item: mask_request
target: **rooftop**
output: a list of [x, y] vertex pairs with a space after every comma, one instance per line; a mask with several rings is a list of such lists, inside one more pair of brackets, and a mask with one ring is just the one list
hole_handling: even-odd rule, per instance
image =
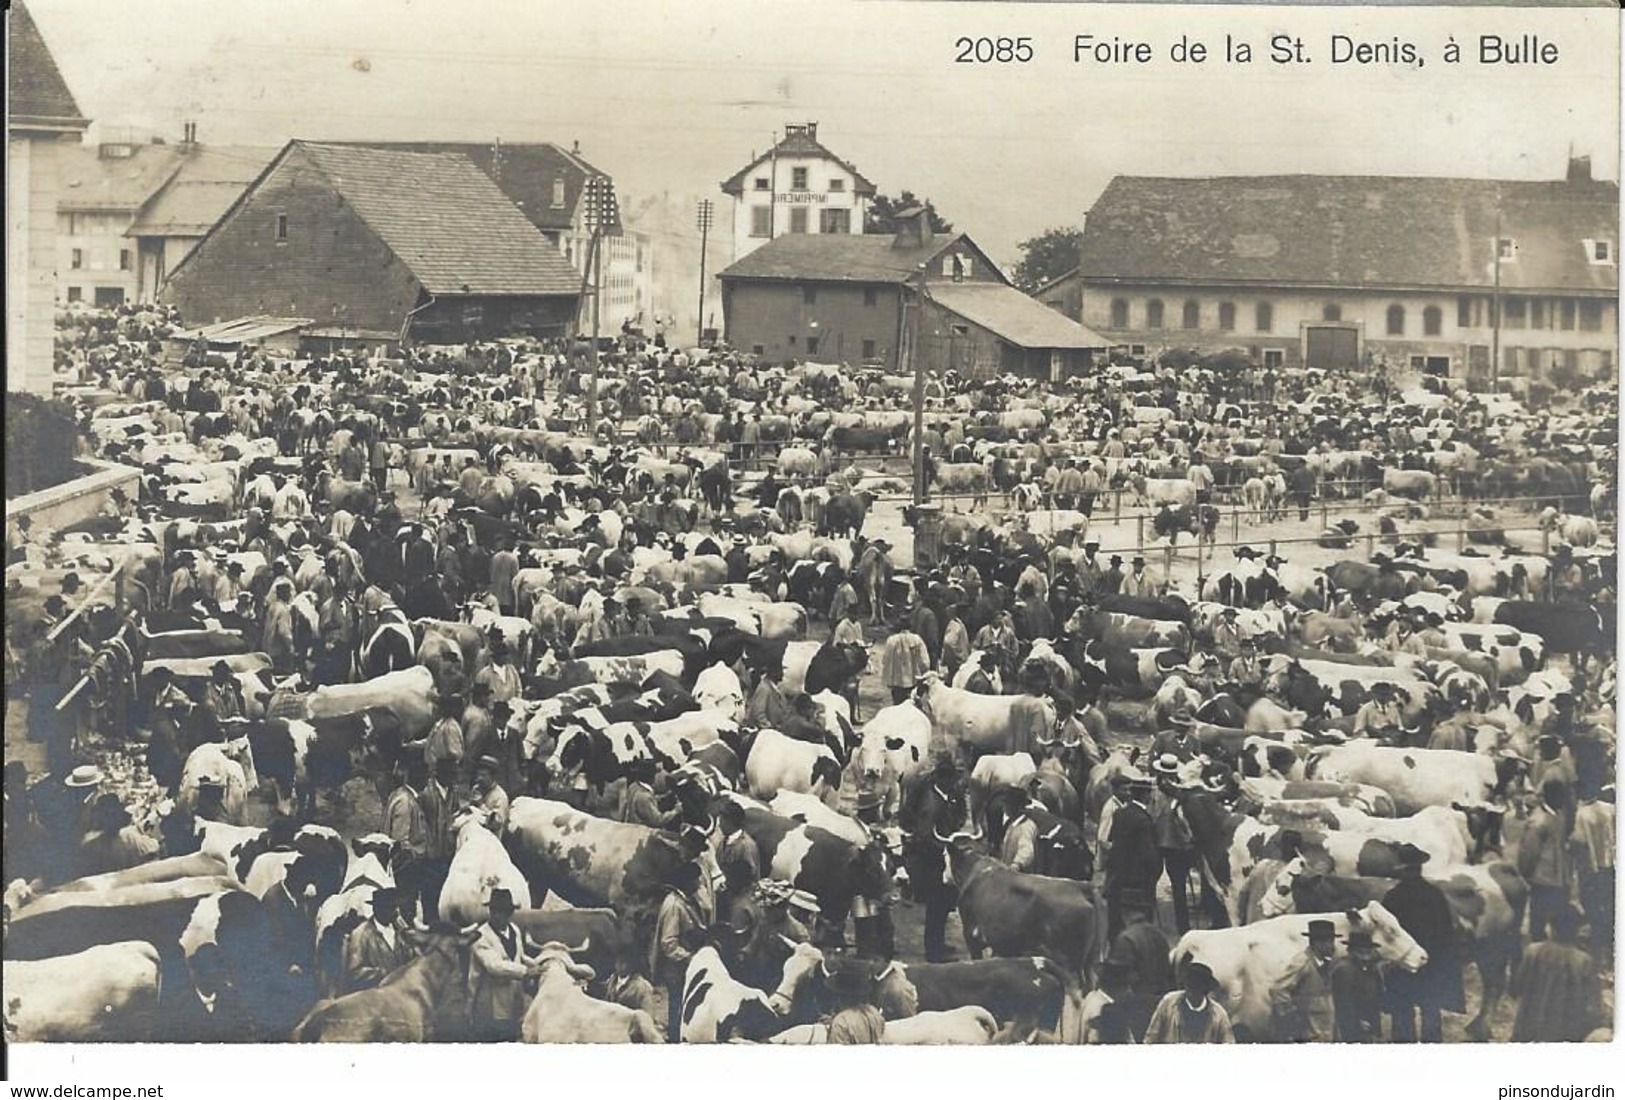
[[496, 184], [464, 155], [294, 141], [288, 149], [302, 152], [432, 295], [578, 295], [581, 278]]
[[896, 247], [896, 238], [891, 234], [789, 234], [770, 240], [719, 273], [720, 278], [763, 279], [871, 283], [901, 283], [922, 271], [932, 260], [962, 238], [962, 234], [942, 234], [923, 247]]
[[1114, 342], [1075, 322], [1016, 289], [1000, 283], [985, 282], [937, 283], [930, 284], [927, 296], [948, 309], [1016, 346], [1031, 349], [1100, 349], [1112, 347]]
[[179, 147], [163, 144], [130, 144], [128, 156], [104, 157], [98, 144], [64, 145], [59, 148], [57, 156], [60, 191], [58, 209], [62, 211], [136, 211], [179, 169], [183, 155]]
[[127, 236], [157, 236], [201, 237], [243, 193], [279, 152], [275, 147], [195, 145], [189, 148], [171, 147], [184, 151], [175, 173], [141, 206]]
[[743, 193], [746, 180], [757, 166], [776, 157], [818, 157], [838, 163], [854, 177], [853, 191], [858, 194], [875, 194], [875, 185], [866, 178], [849, 162], [837, 156], [818, 141], [816, 122], [804, 125], [786, 127], [786, 135], [766, 152], [756, 157], [752, 161], [721, 184], [721, 191], [736, 196]]
[[49, 47], [23, 1], [17, 0], [10, 6], [8, 30], [8, 124], [13, 129], [81, 130], [88, 126], [61, 74]]
[[1613, 292], [1618, 288], [1617, 265], [1589, 263], [1582, 240], [1618, 241], [1618, 183], [1591, 180], [1586, 170], [1571, 180], [1511, 181], [1447, 178], [1301, 175], [1209, 178], [1115, 177], [1087, 215], [1078, 271], [1086, 279], [1191, 283], [1429, 288], [1488, 288], [1496, 282], [1492, 257], [1496, 235], [1515, 241], [1516, 259], [1499, 264], [1502, 288]]

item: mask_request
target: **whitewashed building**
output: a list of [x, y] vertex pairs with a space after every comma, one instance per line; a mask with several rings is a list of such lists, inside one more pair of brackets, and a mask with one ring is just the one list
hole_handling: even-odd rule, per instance
[[862, 234], [867, 213], [876, 189], [856, 168], [817, 142], [817, 122], [786, 126], [784, 138], [721, 184], [721, 190], [733, 199], [733, 261], [739, 260], [770, 239], [792, 234]]

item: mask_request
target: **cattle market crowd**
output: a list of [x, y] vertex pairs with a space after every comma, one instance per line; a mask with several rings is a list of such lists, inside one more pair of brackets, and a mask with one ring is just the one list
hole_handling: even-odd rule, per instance
[[201, 344], [164, 358], [179, 317], [129, 310], [73, 321], [71, 397], [88, 453], [140, 471], [88, 521], [58, 531], [7, 518], [6, 1035], [12, 1040], [706, 1042], [845, 1044], [1568, 1041], [1608, 1037], [1614, 996], [1615, 722], [1614, 383], [1532, 399], [1380, 366], [1348, 374], [1260, 367], [1237, 356], [1119, 360], [1068, 382], [930, 377], [919, 435], [931, 500], [912, 504], [913, 379], [838, 364], [780, 363], [623, 334], [592, 369], [581, 345], [526, 340], [290, 359], [248, 345], [223, 354]]

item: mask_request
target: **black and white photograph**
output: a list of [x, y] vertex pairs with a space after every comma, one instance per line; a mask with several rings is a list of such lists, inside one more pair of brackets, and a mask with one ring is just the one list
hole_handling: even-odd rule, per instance
[[[7, 13], [4, 1012], [8, 1074], [188, 1084], [162, 1044], [587, 1044], [887, 1047], [1611, 1043], [1614, 1035], [1621, 12], [1616, 7], [922, 2], [288, 0], [13, 0]], [[1597, 1062], [1547, 1055], [1480, 1069], [1476, 1089], [1597, 1086]], [[244, 1051], [232, 1075], [274, 1073], [281, 1053]], [[765, 1050], [753, 1068], [794, 1078], [811, 1065]], [[134, 1064], [92, 1044], [151, 1044]]]

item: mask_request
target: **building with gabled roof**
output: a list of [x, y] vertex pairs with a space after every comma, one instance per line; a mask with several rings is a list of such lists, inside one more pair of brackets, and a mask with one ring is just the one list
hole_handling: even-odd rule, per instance
[[61, 191], [57, 214], [58, 300], [112, 307], [135, 299], [139, 276], [135, 242], [126, 235], [138, 210], [178, 169], [184, 156], [180, 147], [161, 142], [138, 141], [115, 132], [105, 132], [80, 145], [63, 144], [57, 151]]
[[849, 162], [837, 156], [817, 140], [817, 122], [786, 126], [784, 137], [721, 183], [721, 190], [735, 201], [732, 222], [735, 261], [743, 258], [767, 241], [788, 235], [863, 235], [865, 220], [877, 188]]
[[[1434, 372], [1479, 377], [1542, 374], [1557, 365], [1591, 376], [1613, 371], [1617, 354], [1618, 184], [1591, 178], [1589, 159], [1572, 160], [1566, 178], [1546, 181], [1304, 175], [1202, 179], [1115, 177], [1087, 214], [1078, 269], [1041, 289], [1036, 296], [1130, 347], [1242, 347], [1267, 364], [1347, 367], [1379, 359]], [[1498, 344], [1501, 360], [1492, 371], [1491, 357]]]
[[58, 147], [64, 139], [83, 132], [90, 123], [81, 113], [24, 1], [16, 0], [7, 13], [7, 170], [6, 191], [7, 263], [6, 390], [50, 394], [54, 375], [54, 313], [57, 263], [56, 222], [59, 194]]
[[984, 378], [1007, 373], [1059, 381], [1085, 372], [1110, 341], [1021, 293], [966, 233], [933, 234], [926, 211], [916, 208], [898, 214], [902, 227], [896, 235], [789, 235], [772, 240], [721, 272], [726, 337], [732, 345], [775, 362], [822, 361], [896, 369], [905, 364], [904, 349], [911, 340], [927, 371], [955, 370], [963, 377]]
[[183, 141], [173, 146], [179, 161], [174, 172], [143, 199], [125, 232], [135, 250], [136, 282], [134, 299], [144, 303], [155, 302], [169, 275], [280, 151], [277, 147], [202, 144], [196, 141], [196, 130], [188, 123]]
[[172, 273], [164, 295], [189, 325], [205, 325], [248, 316], [309, 317], [323, 330], [372, 341], [460, 342], [519, 334], [564, 335], [573, 320], [580, 291], [580, 277], [499, 187], [465, 155], [296, 140], [289, 142]]

